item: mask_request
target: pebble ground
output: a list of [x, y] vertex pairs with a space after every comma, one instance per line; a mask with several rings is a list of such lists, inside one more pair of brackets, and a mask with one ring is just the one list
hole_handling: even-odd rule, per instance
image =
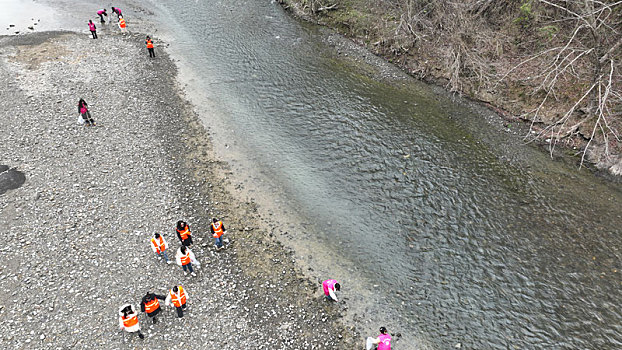
[[[240, 201], [226, 191], [228, 166], [213, 157], [209, 136], [176, 83], [176, 67], [163, 51], [156, 49], [158, 58], [149, 59], [140, 34], [106, 35], [95, 41], [85, 33], [48, 32], [0, 38], [0, 164], [21, 171], [27, 176], [24, 185], [0, 195], [0, 343], [7, 349], [127, 348], [138, 349], [352, 349], [364, 347], [354, 329], [343, 325], [342, 318], [346, 305], [323, 302], [320, 285], [306, 277], [296, 265], [293, 255], [259, 224], [262, 220], [253, 203]], [[189, 292], [189, 309], [184, 319], [177, 319], [172, 308], [166, 308], [155, 325], [141, 313], [139, 319], [145, 339], [119, 331], [117, 315], [119, 305], [130, 302], [136, 305], [148, 290], [164, 295], [175, 284], [182, 284]], [[194, 252], [202, 265], [197, 277], [186, 277], [176, 264], [167, 265], [156, 258], [148, 243], [153, 232], [161, 232], [170, 243], [169, 257], [180, 246], [173, 229], [179, 218], [189, 222], [195, 241]], [[222, 218], [228, 230], [229, 245], [225, 251], [215, 252], [209, 232], [209, 221], [213, 214]], [[88, 127], [77, 124], [77, 99], [84, 97], [98, 126]]]

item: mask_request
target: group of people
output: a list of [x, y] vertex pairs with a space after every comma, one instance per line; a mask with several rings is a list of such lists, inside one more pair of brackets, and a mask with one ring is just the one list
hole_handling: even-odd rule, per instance
[[[81, 98], [78, 104], [78, 112], [81, 118], [78, 122], [87, 126], [95, 126], [95, 123], [88, 109], [87, 103]], [[126, 22], [119, 7], [112, 7], [112, 12], [117, 15], [118, 24], [120, 29], [124, 31], [126, 27]], [[145, 43], [150, 58], [155, 58], [154, 44], [153, 40], [150, 36], [146, 36]], [[92, 20], [89, 20], [88, 25], [90, 31], [93, 39], [97, 39], [97, 29]], [[106, 9], [105, 8], [97, 11], [97, 15], [100, 17], [101, 23], [105, 23], [104, 16], [108, 16]]]
[[[176, 309], [178, 318], [183, 317], [183, 311], [186, 307], [188, 299], [188, 293], [180, 284], [171, 288], [166, 296], [155, 294], [150, 291], [145, 294], [140, 303], [141, 309], [155, 324], [157, 320], [156, 316], [161, 312], [159, 300], [163, 300], [166, 306], [173, 305]], [[185, 275], [197, 276], [192, 266], [201, 267], [190, 247], [193, 245], [192, 234], [188, 224], [181, 219], [176, 226], [176, 233], [181, 244], [175, 255], [176, 263], [181, 267]], [[120, 306], [119, 313], [119, 321], [120, 329], [130, 333], [137, 333], [140, 338], [144, 339], [138, 320], [138, 312], [131, 303]], [[155, 233], [150, 240], [151, 246], [154, 253], [168, 264], [172, 263], [168, 256], [167, 251], [169, 247], [168, 243], [161, 234]], [[376, 338], [368, 337], [367, 342], [367, 350], [376, 345], [378, 350], [390, 350], [392, 338], [385, 327], [380, 327], [380, 335]], [[223, 222], [213, 217], [210, 229], [215, 241], [216, 250], [224, 249], [222, 236], [226, 231]], [[339, 302], [335, 292], [340, 291], [341, 285], [333, 278], [322, 282], [323, 291], [327, 300]], [[95, 123], [88, 109], [88, 104], [81, 98], [78, 104], [78, 110], [84, 124], [94, 127]], [[119, 26], [122, 31], [127, 27], [120, 8], [112, 7], [112, 12], [116, 14]], [[146, 36], [145, 43], [150, 57], [155, 57], [154, 46], [151, 36]], [[94, 39], [97, 39], [96, 26], [90, 19], [88, 25]], [[100, 18], [101, 23], [105, 23], [104, 16], [108, 16], [105, 8], [96, 12]]]
[[[145, 313], [155, 324], [157, 320], [156, 316], [161, 312], [160, 300], [164, 301], [166, 306], [170, 305], [175, 306], [178, 318], [182, 318], [189, 298], [187, 292], [182, 285], [176, 285], [171, 288], [166, 296], [159, 295], [150, 291], [145, 294], [140, 303], [140, 310]], [[193, 245], [192, 233], [188, 224], [184, 220], [179, 220], [176, 225], [176, 234], [180, 242], [180, 246], [175, 256], [176, 263], [181, 267], [185, 275], [197, 276], [192, 266], [201, 267], [190, 247]], [[125, 304], [120, 307], [119, 312], [119, 323], [120, 329], [130, 333], [137, 333], [140, 338], [144, 339], [138, 320], [138, 313], [132, 304]], [[168, 264], [172, 263], [167, 254], [170, 245], [161, 234], [156, 233], [150, 239], [151, 248], [158, 258], [162, 259]], [[224, 248], [222, 237], [226, 232], [223, 222], [213, 217], [210, 230], [215, 241], [216, 250], [220, 250]]]
[[[369, 350], [374, 346], [377, 346], [377, 350], [390, 350], [392, 338], [385, 327], [380, 327], [380, 334], [377, 338], [369, 337], [367, 339], [366, 349]], [[332, 279], [322, 281], [322, 286], [325, 297], [328, 301], [339, 302], [335, 292], [340, 291], [341, 286], [336, 280]]]
[[[112, 12], [117, 15], [117, 20], [119, 28], [124, 31], [126, 27], [126, 22], [123, 16], [120, 8], [116, 7], [112, 7]], [[98, 38], [96, 30], [97, 30], [96, 26], [91, 19], [89, 20], [88, 25], [90, 31], [94, 40]], [[103, 16], [109, 16], [105, 8], [104, 8], [97, 11], [97, 14], [100, 18], [102, 24], [106, 22]]]
[[[172, 305], [176, 310], [178, 319], [183, 317], [183, 310], [187, 308], [188, 295], [187, 291], [180, 285], [174, 285], [169, 291], [166, 297], [148, 291], [141, 301], [141, 311], [146, 313], [149, 318], [151, 318], [154, 325], [157, 321], [156, 316], [161, 312], [161, 308], [159, 300], [164, 300], [166, 306]], [[138, 313], [132, 304], [123, 304], [119, 310], [119, 328], [129, 333], [137, 333], [140, 339], [145, 339], [141, 331], [138, 319]]]

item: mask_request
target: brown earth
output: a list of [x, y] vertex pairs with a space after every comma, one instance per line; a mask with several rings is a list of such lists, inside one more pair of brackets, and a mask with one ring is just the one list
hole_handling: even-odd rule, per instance
[[[469, 1], [452, 3], [400, 0], [394, 1], [346, 0], [278, 0], [286, 9], [302, 19], [332, 28], [377, 55], [398, 66], [416, 78], [445, 87], [468, 98], [483, 102], [509, 121], [522, 121], [531, 127], [525, 139], [546, 145], [552, 156], [563, 154], [575, 155], [578, 165], [585, 149], [585, 161], [616, 175], [622, 175], [622, 141], [606, 128], [619, 132], [622, 128], [622, 120], [615, 111], [619, 108], [619, 102], [613, 102], [607, 124], [595, 128], [596, 118], [586, 118], [592, 107], [580, 105], [563, 126], [559, 121], [583, 94], [591, 73], [588, 62], [577, 60], [572, 73], [559, 78], [553, 96], [535, 113], [546, 95], [541, 86], [551, 59], [550, 55], [537, 56], [550, 47], [562, 46], [573, 29], [566, 21], [555, 22], [555, 16], [562, 16], [536, 1], [507, 0], [493, 2]], [[619, 73], [614, 78], [614, 87], [620, 86]], [[609, 137], [604, 139], [602, 129]]]

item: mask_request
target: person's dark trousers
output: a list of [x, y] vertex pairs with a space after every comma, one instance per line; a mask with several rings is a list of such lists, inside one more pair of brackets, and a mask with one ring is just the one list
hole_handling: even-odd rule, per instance
[[154, 325], [157, 321], [156, 316], [160, 313], [161, 309], [160, 307], [153, 312], [146, 315], [150, 318], [152, 318]]
[[148, 48], [149, 53], [150, 57], [155, 57], [154, 48]]
[[[185, 247], [190, 247], [193, 243], [192, 238], [190, 235], [189, 237], [182, 241], [182, 245], [187, 246]], [[153, 57], [155, 57], [154, 55]]]
[[93, 38], [93, 39], [97, 39], [97, 36], [96, 31], [91, 31]]
[[90, 126], [95, 124], [95, 123], [91, 116], [89, 111], [86, 111], [88, 112], [82, 114], [82, 118], [84, 119], [86, 125], [90, 125]]
[[187, 263], [189, 264], [183, 265], [182, 266], [183, 271], [190, 271], [188, 272], [193, 273], [193, 270], [192, 263]]
[[104, 18], [102, 14], [99, 14], [100, 20], [101, 18], [101, 23], [105, 23], [105, 22]]
[[176, 307], [178, 318], [182, 318], [183, 316], [183, 309], [187, 308], [186, 307], [186, 304], [184, 304], [180, 307]]

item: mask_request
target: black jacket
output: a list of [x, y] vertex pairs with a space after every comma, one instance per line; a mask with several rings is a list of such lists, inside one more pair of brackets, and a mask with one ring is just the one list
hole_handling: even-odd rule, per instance
[[155, 298], [165, 301], [166, 297], [152, 293], [149, 293], [144, 296], [141, 301], [141, 311], [144, 312], [145, 312], [145, 304], [149, 302]]

